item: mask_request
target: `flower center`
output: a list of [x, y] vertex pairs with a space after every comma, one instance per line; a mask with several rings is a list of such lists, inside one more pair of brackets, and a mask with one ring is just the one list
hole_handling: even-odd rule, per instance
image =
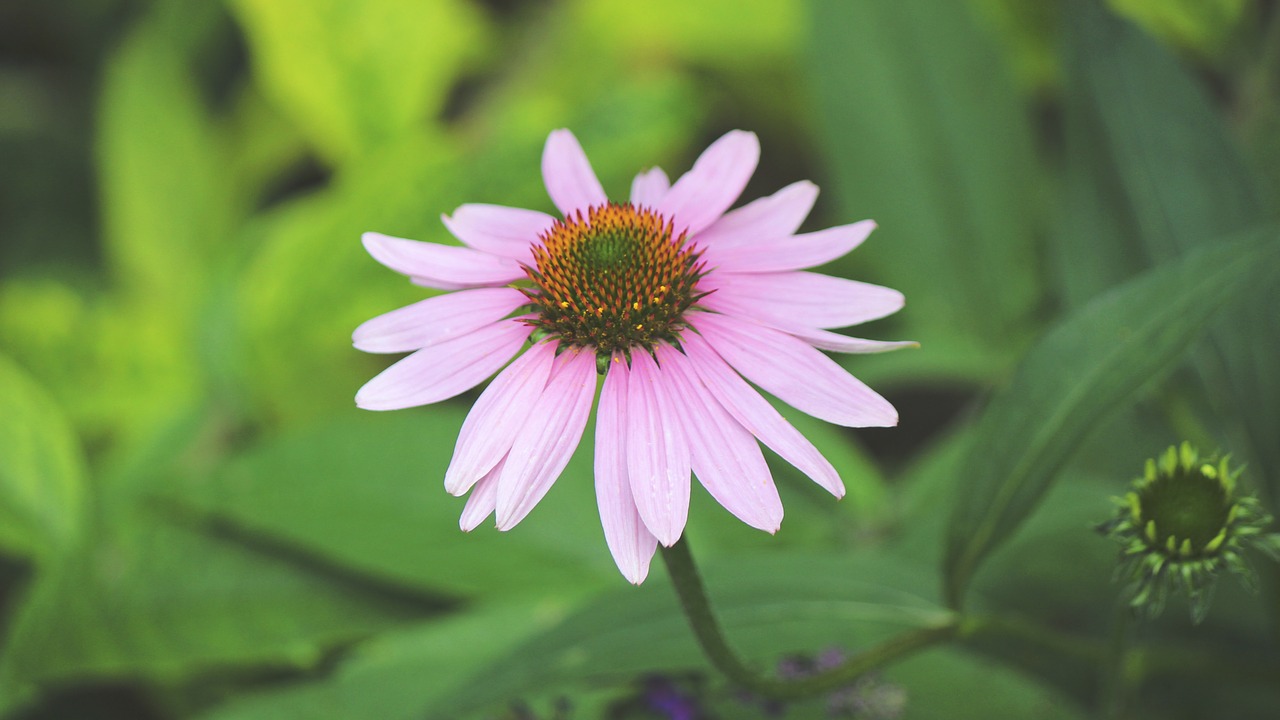
[[1184, 540], [1190, 540], [1192, 548], [1203, 548], [1228, 525], [1231, 500], [1218, 479], [1204, 475], [1199, 467], [1186, 468], [1179, 466], [1169, 475], [1162, 475], [1139, 493], [1142, 523], [1154, 522], [1157, 535], [1155, 541], [1164, 547], [1171, 536], [1176, 547]]
[[627, 352], [636, 347], [650, 350], [659, 340], [673, 341], [685, 326], [683, 315], [701, 295], [694, 286], [704, 273], [697, 249], [687, 244], [685, 234], [672, 238], [672, 224], [656, 213], [627, 204], [608, 203], [556, 222], [533, 250], [536, 267], [524, 267], [534, 286], [523, 291], [537, 309], [537, 316], [527, 322], [574, 347], [595, 347], [598, 354], [606, 357], [616, 350]]

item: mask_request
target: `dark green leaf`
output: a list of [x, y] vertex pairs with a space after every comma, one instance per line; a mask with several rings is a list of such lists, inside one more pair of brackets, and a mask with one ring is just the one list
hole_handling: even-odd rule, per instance
[[1055, 479], [1060, 468], [1092, 428], [1131, 400], [1144, 385], [1171, 369], [1200, 334], [1216, 310], [1260, 284], [1275, 281], [1277, 229], [1271, 227], [1198, 251], [1171, 265], [1153, 270], [1093, 301], [1046, 335], [1026, 356], [1009, 387], [995, 397], [979, 421], [975, 442], [957, 477], [957, 500], [951, 521], [945, 563], [947, 598], [957, 608], [972, 576], [985, 556], [1014, 530], [1031, 511]]
[[[1079, 89], [1070, 108], [1094, 128], [1111, 155], [1120, 183], [1104, 179], [1105, 187], [1116, 192], [1112, 204], [1125, 204], [1138, 236], [1152, 259], [1167, 260], [1274, 217], [1211, 99], [1169, 53], [1132, 26], [1112, 16], [1092, 2], [1076, 2], [1074, 7], [1070, 49], [1074, 80]], [[1280, 394], [1280, 380], [1274, 371], [1276, 354], [1280, 352], [1280, 329], [1275, 312], [1280, 290], [1264, 283], [1242, 298], [1240, 309], [1214, 326], [1211, 350], [1196, 357], [1215, 416], [1213, 423], [1229, 448], [1246, 459], [1277, 496], [1280, 491], [1280, 404], [1255, 400]], [[1069, 241], [1093, 247], [1083, 236], [1072, 236]]]
[[969, 345], [970, 349], [945, 356], [985, 355], [986, 362], [965, 362], [962, 368], [991, 376], [1017, 348], [1009, 339], [1025, 329], [1039, 290], [1033, 263], [1040, 197], [1029, 123], [999, 51], [969, 15], [968, 3], [925, 0], [817, 0], [813, 1], [813, 56], [818, 104], [825, 132], [824, 154], [832, 168], [841, 219], [875, 218], [881, 228], [863, 248], [835, 266], [843, 273], [868, 263], [875, 278], [907, 294], [907, 331], [925, 347]]

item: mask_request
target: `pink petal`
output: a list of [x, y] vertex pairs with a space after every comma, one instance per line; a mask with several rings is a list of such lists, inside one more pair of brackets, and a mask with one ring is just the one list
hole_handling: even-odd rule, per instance
[[544, 181], [549, 195], [564, 217], [568, 217], [578, 210], [585, 213], [588, 208], [607, 204], [607, 198], [580, 144], [570, 131], [562, 129], [554, 131], [549, 135], [542, 158], [542, 169]]
[[664, 345], [655, 350], [657, 358], [680, 400], [676, 414], [690, 442], [693, 472], [712, 496], [731, 513], [751, 526], [772, 533], [779, 529], [783, 516], [783, 507], [766, 462], [754, 437], [740, 424], [733, 419], [709, 393], [691, 368], [686, 367], [690, 360], [674, 348]]
[[670, 183], [665, 173], [659, 168], [655, 167], [645, 172], [639, 173], [633, 181], [630, 202], [637, 207], [654, 208], [659, 204], [669, 189]]
[[594, 472], [597, 499], [606, 542], [619, 569], [629, 582], [638, 585], [647, 577], [651, 560], [657, 545], [657, 539], [648, 530], [638, 514], [627, 473], [626, 434], [627, 422], [628, 366], [619, 356], [615, 356], [615, 362], [611, 363], [601, 391], [597, 415]]
[[746, 273], [712, 272], [698, 283], [701, 290], [716, 290], [699, 304], [724, 313], [747, 318], [768, 326], [786, 330], [797, 327], [832, 328], [850, 326], [884, 317], [901, 309], [905, 300], [900, 292], [884, 287], [822, 274], [801, 271], [778, 273]]
[[821, 265], [843, 256], [861, 244], [877, 226], [872, 220], [865, 220], [851, 225], [839, 226], [816, 232], [775, 239], [727, 249], [708, 256], [708, 264], [728, 272], [773, 272], [803, 269]]
[[496, 465], [475, 484], [460, 516], [459, 525], [464, 532], [469, 532], [473, 530], [494, 512], [496, 505], [498, 478], [504, 466], [506, 457], [499, 459]]
[[656, 208], [660, 214], [673, 221], [677, 233], [686, 229], [694, 236], [718, 220], [740, 195], [754, 171], [758, 162], [760, 150], [758, 140], [754, 133], [734, 130], [721, 137], [704, 151], [691, 169], [677, 181]]
[[516, 437], [499, 481], [497, 507], [497, 526], [499, 530], [509, 530], [522, 520], [542, 498], [563, 470], [579, 443], [591, 409], [596, 387], [596, 362], [594, 352], [569, 350], [561, 354], [552, 370], [551, 377], [543, 393], [526, 417], [524, 426]]
[[366, 249], [378, 262], [400, 273], [411, 276], [429, 286], [436, 286], [446, 289], [466, 287], [505, 285], [526, 276], [520, 266], [515, 260], [467, 248], [403, 239], [372, 232], [362, 234], [362, 241]]
[[548, 214], [532, 210], [485, 204], [467, 204], [456, 209], [452, 217], [442, 215], [442, 221], [452, 234], [471, 248], [488, 253], [513, 259], [528, 266], [533, 262], [531, 247], [540, 242], [540, 236], [551, 229], [556, 220]]
[[818, 187], [809, 181], [800, 181], [787, 186], [770, 196], [758, 199], [744, 206], [729, 212], [699, 234], [697, 238], [698, 245], [710, 251], [724, 247], [746, 245], [763, 240], [789, 237], [795, 233], [809, 214], [818, 195]]
[[835, 352], [858, 354], [872, 354], [919, 347], [919, 343], [914, 341], [881, 341], [852, 337], [819, 329], [806, 328], [790, 330], [788, 333], [819, 349]]
[[467, 334], [504, 318], [529, 300], [514, 288], [477, 288], [430, 298], [376, 317], [360, 325], [353, 334], [353, 345], [364, 352], [384, 353], [407, 352]]
[[726, 364], [724, 360], [697, 333], [684, 333], [682, 343], [689, 359], [689, 365], [695, 370], [705, 386], [736, 421], [777, 454], [838, 498], [844, 496], [845, 488], [836, 470], [807, 438], [792, 426], [773, 406]]
[[356, 406], [370, 410], [390, 410], [434, 403], [453, 397], [472, 388], [497, 371], [519, 351], [533, 328], [523, 323], [513, 319], [503, 320], [470, 333], [417, 351], [386, 369], [363, 386], [356, 395]]
[[836, 363], [806, 343], [786, 333], [714, 313], [694, 313], [691, 318], [693, 325], [731, 366], [754, 383], [801, 411], [835, 424], [853, 427], [892, 426], [897, 424], [897, 412], [886, 400], [849, 374]]
[[671, 546], [680, 538], [687, 519], [690, 492], [691, 458], [687, 442], [678, 424], [674, 421], [669, 378], [664, 375], [646, 351], [632, 353], [632, 363], [627, 396], [627, 469], [637, 510], [649, 531], [665, 546]]
[[535, 404], [542, 395], [550, 374], [557, 345], [552, 341], [535, 345], [504, 369], [484, 391], [470, 410], [459, 433], [452, 459], [445, 476], [445, 488], [451, 494], [460, 495], [494, 466], [511, 448], [519, 431], [524, 428]]

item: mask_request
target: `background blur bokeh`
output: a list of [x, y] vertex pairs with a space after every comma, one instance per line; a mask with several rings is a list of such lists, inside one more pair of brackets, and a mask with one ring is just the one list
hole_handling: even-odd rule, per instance
[[[1280, 717], [1280, 604], [1275, 567], [1259, 561], [1260, 595], [1225, 581], [1206, 622], [1193, 628], [1180, 604], [1139, 630], [1148, 663], [1108, 671], [1104, 653], [1120, 587], [1110, 582], [1117, 548], [1090, 530], [1148, 458], [1183, 438], [1247, 463], [1245, 482], [1273, 512], [1280, 493], [1280, 307], [1263, 242], [1214, 251], [1240, 233], [1271, 237], [1280, 165], [1280, 4], [1269, 0], [360, 0], [4, 0], [0, 9], [0, 716], [8, 718], [656, 718], [645, 699], [657, 677], [699, 700], [707, 717], [762, 718], [765, 709], [727, 688], [699, 655], [659, 568], [639, 590], [619, 577], [602, 539], [591, 486], [589, 441], [533, 515], [511, 533], [457, 531], [461, 505], [440, 484], [471, 395], [436, 406], [380, 415], [354, 409], [353, 392], [390, 360], [353, 351], [349, 333], [362, 321], [431, 293], [376, 264], [359, 245], [362, 230], [451, 243], [438, 217], [467, 201], [551, 209], [537, 168], [548, 131], [572, 128], [612, 197], [623, 197], [635, 172], [655, 164], [678, 176], [708, 142], [734, 127], [758, 132], [764, 153], [746, 199], [808, 177], [824, 189], [806, 229], [875, 218], [881, 227], [865, 246], [825, 270], [902, 289], [907, 308], [858, 334], [921, 341], [921, 350], [837, 359], [899, 406], [901, 427], [853, 432], [788, 413], [840, 469], [850, 494], [838, 504], [771, 455], [788, 518], [774, 538], [749, 530], [696, 490], [689, 533], [734, 642], [763, 667], [791, 653], [856, 648], [936, 614], [960, 590], [969, 606], [1033, 630], [930, 652], [889, 668], [882, 679], [915, 718], [1092, 717], [1120, 685], [1127, 717]], [[994, 539], [970, 540], [973, 518], [990, 520]], [[817, 700], [786, 717], [826, 717]]]

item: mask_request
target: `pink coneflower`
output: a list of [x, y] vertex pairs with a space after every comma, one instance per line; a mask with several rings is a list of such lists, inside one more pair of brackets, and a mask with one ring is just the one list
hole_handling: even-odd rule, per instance
[[521, 521], [548, 491], [580, 442], [602, 376], [596, 427], [595, 486], [604, 534], [619, 569], [632, 584], [643, 582], [658, 542], [669, 547], [680, 538], [686, 522], [692, 473], [721, 505], [753, 527], [776, 533], [784, 512], [758, 440], [839, 498], [845, 490], [833, 466], [748, 383], [747, 379], [803, 412], [842, 426], [895, 426], [898, 414], [890, 404], [819, 351], [876, 352], [912, 345], [852, 338], [825, 330], [880, 318], [903, 307], [903, 295], [888, 288], [802, 271], [841, 257], [859, 245], [876, 226], [869, 221], [796, 235], [817, 197], [817, 186], [803, 181], [729, 212], [758, 164], [759, 144], [755, 134], [735, 130], [718, 139], [674, 185], [657, 167], [635, 177], [629, 203], [610, 203], [576, 138], [567, 129], [551, 132], [542, 157], [543, 181], [562, 218], [531, 210], [479, 204], [463, 205], [442, 221], [464, 248], [365, 233], [362, 243], [377, 261], [427, 287], [454, 291], [375, 317], [354, 331], [354, 346], [367, 352], [413, 352], [371, 380], [355, 396], [358, 407], [386, 411], [438, 402], [469, 390], [501, 370], [480, 396], [463, 424], [445, 480], [446, 491], [459, 496], [471, 491], [459, 523], [468, 532], [496, 511], [498, 529], [507, 531]]

